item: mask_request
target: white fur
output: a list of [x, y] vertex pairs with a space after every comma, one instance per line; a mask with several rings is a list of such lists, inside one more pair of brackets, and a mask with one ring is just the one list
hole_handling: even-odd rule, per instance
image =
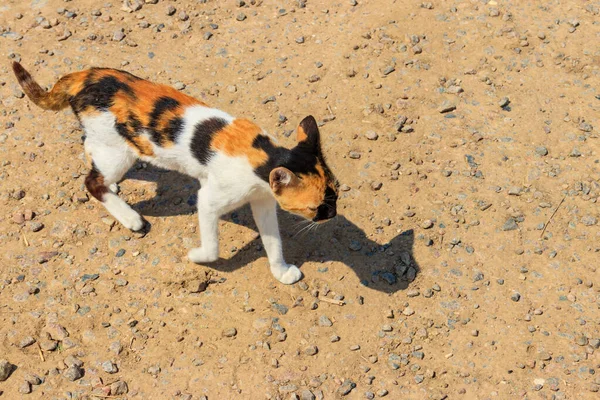
[[[201, 187], [198, 193], [198, 214], [202, 245], [189, 251], [188, 258], [195, 263], [208, 263], [218, 260], [218, 221], [221, 216], [249, 202], [267, 254], [272, 274], [276, 279], [285, 284], [295, 283], [302, 277], [302, 273], [296, 266], [288, 264], [284, 261], [276, 213], [276, 202], [268, 184], [258, 177], [245, 157], [231, 157], [218, 152], [212, 157], [207, 165], [202, 165], [193, 155], [190, 148], [196, 124], [207, 119], [216, 117], [224, 119], [230, 123], [235, 119], [221, 110], [200, 106], [191, 106], [185, 111], [183, 128], [175, 144], [169, 147], [153, 146], [154, 157], [143, 156], [141, 159], [163, 168], [177, 171], [199, 179]], [[117, 132], [115, 126], [115, 118], [112, 113], [106, 112], [99, 115], [81, 119], [87, 136], [85, 143], [86, 152], [91, 155], [94, 165], [104, 177], [106, 186], [117, 183], [137, 159], [137, 155]], [[126, 227], [137, 231], [143, 227], [143, 221], [140, 215], [136, 212], [113, 192], [109, 191], [102, 199], [103, 204], [110, 213]]]

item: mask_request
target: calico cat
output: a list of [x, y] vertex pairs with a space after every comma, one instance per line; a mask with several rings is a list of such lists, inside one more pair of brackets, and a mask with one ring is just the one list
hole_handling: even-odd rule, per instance
[[313, 116], [304, 117], [297, 129], [297, 145], [291, 149], [280, 147], [258, 126], [249, 120], [235, 118], [171, 87], [150, 82], [123, 71], [105, 68], [95, 68], [69, 74], [61, 78], [49, 92], [43, 90], [19, 63], [13, 62], [13, 71], [28, 98], [44, 110], [59, 110], [70, 106], [81, 123], [85, 133], [84, 149], [92, 166], [84, 182], [88, 190], [121, 224], [134, 231], [143, 229], [143, 218], [111, 189], [138, 159], [192, 176], [200, 181], [197, 204], [202, 246], [190, 250], [187, 257], [195, 263], [209, 263], [218, 260], [218, 221], [220, 216], [249, 202], [267, 254], [271, 271], [275, 278], [285, 284], [296, 283], [302, 276], [301, 270], [284, 260], [276, 213], [277, 203], [285, 210], [317, 223], [332, 219], [336, 214], [338, 183], [326, 164], [321, 150], [319, 129]]

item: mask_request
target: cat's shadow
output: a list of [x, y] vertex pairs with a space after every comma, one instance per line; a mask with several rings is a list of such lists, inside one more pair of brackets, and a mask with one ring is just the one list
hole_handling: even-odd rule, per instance
[[[350, 268], [357, 276], [361, 284], [378, 291], [390, 293], [406, 289], [419, 273], [421, 269], [413, 256], [414, 232], [410, 230], [400, 233], [387, 243], [380, 244], [368, 237], [363, 230], [342, 215], [338, 216], [314, 229], [298, 233], [304, 226], [301, 218], [284, 212], [279, 212], [279, 222], [286, 261], [296, 265], [307, 275], [323, 279], [339, 279], [340, 275], [333, 277], [327, 261], [341, 262]], [[157, 182], [156, 197], [131, 205], [144, 216], [169, 216], [194, 214], [196, 210], [196, 194], [200, 184], [196, 180], [185, 175], [152, 167], [131, 170], [125, 178]], [[220, 271], [232, 271], [245, 266], [266, 255], [259, 236], [237, 251], [233, 254], [208, 266]], [[249, 207], [245, 206], [235, 212], [225, 215], [221, 219], [257, 230]], [[307, 265], [302, 266], [307, 260], [317, 263], [314, 271], [307, 271]], [[340, 199], [338, 205], [343, 204], [344, 199]]]

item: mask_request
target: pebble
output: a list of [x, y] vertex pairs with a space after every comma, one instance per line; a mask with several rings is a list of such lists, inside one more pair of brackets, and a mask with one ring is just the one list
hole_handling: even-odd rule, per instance
[[365, 132], [365, 137], [369, 140], [377, 140], [379, 136], [375, 131], [370, 131], [372, 130]]
[[112, 40], [115, 41], [122, 41], [125, 37], [124, 29], [123, 28], [119, 28], [113, 33]]
[[34, 221], [35, 222], [31, 222], [30, 226], [30, 230], [33, 232], [37, 232], [41, 231], [44, 227], [44, 225], [43, 223]]
[[310, 345], [304, 349], [304, 353], [307, 355], [312, 356], [316, 355], [318, 352], [318, 347], [314, 345]]
[[102, 369], [106, 372], [110, 374], [113, 374], [118, 372], [118, 369], [116, 365], [110, 361], [106, 361], [102, 363]]
[[29, 336], [27, 337], [26, 337], [19, 342], [19, 348], [24, 348], [29, 346], [35, 343], [36, 341], [33, 337]]
[[326, 315], [322, 315], [319, 319], [319, 325], [325, 327], [330, 327], [334, 324], [333, 323]]
[[382, 70], [382, 74], [385, 76], [390, 74], [395, 71], [395, 66], [391, 65], [389, 65]]
[[63, 372], [63, 376], [68, 380], [73, 382], [81, 378], [82, 378], [83, 374], [80, 368], [76, 366], [73, 366], [68, 368]]
[[303, 44], [305, 41], [305, 40], [304, 36], [300, 36], [295, 39], [295, 42], [299, 44]]
[[439, 113], [445, 113], [453, 111], [456, 109], [456, 104], [448, 100], [445, 100], [438, 108]]
[[178, 90], [182, 90], [185, 89], [186, 85], [182, 82], [179, 81], [177, 82], [173, 85], [174, 88]]
[[433, 227], [434, 225], [433, 221], [432, 221], [428, 219], [422, 222], [421, 227], [424, 229], [429, 229]]
[[110, 385], [110, 391], [111, 395], [116, 396], [127, 394], [129, 390], [127, 383], [123, 381], [116, 381]]
[[19, 393], [24, 394], [28, 394], [32, 392], [31, 384], [29, 382], [25, 382], [18, 388]]
[[513, 218], [511, 217], [507, 219], [502, 228], [503, 231], [509, 231], [518, 229], [518, 226], [516, 220]]
[[512, 301], [516, 302], [520, 301], [521, 297], [521, 295], [517, 292], [516, 292], [512, 294], [511, 295], [510, 297]]
[[408, 307], [407, 307], [403, 310], [402, 314], [406, 316], [410, 316], [414, 314], [415, 312], [412, 308]]
[[0, 359], [0, 382], [6, 381], [11, 374], [14, 368], [14, 367], [11, 363], [4, 359]]
[[175, 14], [176, 10], [176, 8], [172, 5], [168, 5], [166, 9], [166, 15], [171, 16]]
[[499, 101], [498, 105], [502, 108], [506, 107], [510, 102], [509, 98], [508, 97], [504, 97]]
[[542, 146], [539, 146], [535, 148], [535, 150], [536, 154], [540, 156], [544, 156], [548, 155], [548, 150], [546, 147]]
[[357, 385], [353, 382], [349, 380], [345, 380], [342, 385], [338, 388], [337, 393], [341, 396], [345, 396], [349, 394], [356, 386]]
[[237, 329], [235, 328], [227, 328], [222, 331], [222, 336], [225, 337], [235, 337], [237, 334]]
[[315, 400], [316, 398], [314, 394], [309, 390], [307, 389], [303, 389], [300, 395], [300, 399], [303, 400]]
[[240, 21], [244, 21], [247, 18], [245, 14], [243, 12], [238, 14], [237, 13], [236, 20], [242, 22]]

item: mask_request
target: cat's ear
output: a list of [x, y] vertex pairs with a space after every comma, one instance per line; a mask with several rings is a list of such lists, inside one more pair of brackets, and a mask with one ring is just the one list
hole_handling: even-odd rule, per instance
[[277, 167], [270, 172], [269, 179], [270, 187], [274, 193], [279, 193], [283, 188], [291, 186], [297, 184], [298, 178], [293, 172], [288, 169], [284, 167]]
[[320, 135], [317, 123], [315, 119], [311, 114], [302, 120], [299, 125], [297, 131], [297, 140], [299, 146], [303, 146], [309, 149], [315, 153], [319, 155], [321, 150], [320, 141]]

